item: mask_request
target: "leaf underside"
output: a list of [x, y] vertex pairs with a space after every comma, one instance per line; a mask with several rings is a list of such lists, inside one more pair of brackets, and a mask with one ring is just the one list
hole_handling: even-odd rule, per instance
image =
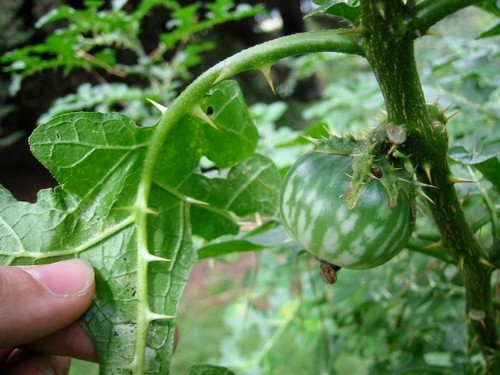
[[[271, 161], [261, 155], [254, 155], [258, 135], [236, 83], [229, 81], [220, 84], [205, 97], [201, 106], [218, 129], [212, 128], [195, 117], [185, 116], [173, 129], [155, 166], [153, 183], [148, 206], [152, 211], [147, 220], [147, 256], [139, 251], [137, 211], [134, 207], [144, 166], [143, 162], [149, 145], [154, 141], [155, 127], [139, 128], [128, 118], [120, 114], [76, 113], [62, 115], [37, 128], [29, 139], [32, 152], [50, 171], [60, 184], [54, 190], [40, 190], [36, 204], [19, 202], [6, 190], [0, 186], [0, 265], [40, 264], [71, 258], [87, 259], [95, 267], [97, 291], [92, 306], [83, 318], [83, 323], [93, 337], [98, 351], [101, 374], [125, 374], [130, 373], [167, 374], [172, 351], [176, 311], [184, 285], [197, 258], [192, 241], [193, 233], [209, 239], [238, 232], [237, 218], [258, 211], [269, 214], [275, 213], [278, 193], [279, 175]], [[199, 166], [202, 155], [214, 163], [214, 175], [206, 175]], [[138, 264], [147, 260], [147, 280], [139, 280]], [[148, 323], [143, 330], [138, 322], [144, 317]], [[138, 345], [140, 335], [146, 337], [145, 346]], [[135, 363], [144, 354], [144, 365]]]

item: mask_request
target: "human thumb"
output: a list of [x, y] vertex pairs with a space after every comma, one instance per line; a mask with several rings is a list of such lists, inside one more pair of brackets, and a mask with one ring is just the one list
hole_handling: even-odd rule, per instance
[[67, 260], [51, 264], [34, 266], [0, 267], [0, 348], [15, 346], [38, 339], [69, 325], [81, 316], [91, 303], [95, 288], [93, 267], [85, 260]]

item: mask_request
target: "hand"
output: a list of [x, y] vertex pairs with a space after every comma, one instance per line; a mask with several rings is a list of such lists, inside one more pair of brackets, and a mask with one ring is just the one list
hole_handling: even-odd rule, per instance
[[88, 262], [80, 260], [68, 260], [47, 265], [15, 267], [0, 267], [0, 373], [7, 375], [18, 374], [27, 375], [44, 373], [55, 374], [68, 374], [71, 357], [94, 361], [97, 360], [96, 351], [87, 333], [76, 320], [84, 313], [91, 303], [95, 289], [93, 269]]

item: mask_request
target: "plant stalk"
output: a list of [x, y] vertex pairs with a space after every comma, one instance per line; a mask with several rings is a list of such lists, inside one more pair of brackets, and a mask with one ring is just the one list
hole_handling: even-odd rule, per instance
[[282, 58], [316, 52], [332, 52], [349, 53], [361, 55], [362, 51], [358, 42], [358, 36], [352, 35], [344, 35], [338, 31], [329, 30], [307, 33], [302, 33], [283, 37], [246, 49], [219, 63], [201, 75], [184, 90], [163, 114], [158, 123], [147, 150], [143, 164], [143, 168], [135, 203], [138, 247], [138, 278], [140, 282], [138, 288], [138, 298], [141, 302], [137, 314], [137, 326], [136, 351], [134, 361], [126, 367], [134, 370], [136, 374], [142, 373], [147, 354], [142, 350], [145, 346], [149, 321], [146, 311], [148, 296], [147, 274], [149, 262], [159, 260], [148, 250], [148, 216], [154, 212], [154, 207], [149, 207], [150, 196], [157, 162], [161, 155], [164, 144], [174, 126], [185, 116], [195, 114], [196, 109], [204, 95], [219, 82], [247, 70], [254, 69], [260, 69], [264, 72], [268, 71], [272, 65]]
[[[432, 202], [429, 206], [442, 237], [443, 243], [455, 256], [466, 290], [466, 310], [476, 336], [472, 341], [478, 341], [487, 364], [488, 372], [494, 373], [496, 366], [497, 340], [498, 340], [491, 298], [491, 279], [492, 268], [484, 264], [488, 259], [488, 255], [477, 241], [468, 225], [453, 184], [447, 158], [448, 138], [444, 124], [429, 112], [421, 86], [414, 54], [414, 39], [417, 33], [411, 25], [416, 23], [408, 19], [413, 12], [400, 0], [361, 0], [362, 24], [365, 40], [365, 55], [373, 69], [382, 91], [387, 109], [388, 122], [405, 127], [408, 138], [401, 148], [409, 157], [420, 181], [431, 186], [423, 189]], [[457, 7], [451, 5], [448, 10], [439, 6], [439, 17], [453, 13]], [[418, 14], [426, 14], [426, 9], [420, 8]], [[463, 5], [470, 2], [464, 1], [455, 1]], [[435, 6], [437, 1], [425, 3]]]

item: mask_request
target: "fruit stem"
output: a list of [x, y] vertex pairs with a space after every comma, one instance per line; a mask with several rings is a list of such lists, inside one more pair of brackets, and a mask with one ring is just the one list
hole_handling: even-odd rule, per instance
[[[400, 0], [361, 0], [362, 25], [365, 39], [365, 54], [373, 69], [382, 91], [387, 109], [388, 122], [405, 128], [408, 137], [400, 147], [409, 157], [420, 181], [433, 187], [423, 187], [424, 192], [430, 199], [429, 207], [438, 226], [444, 243], [454, 255], [465, 283], [467, 316], [471, 316], [471, 312], [481, 311], [482, 320], [470, 319], [471, 323], [478, 336], [482, 351], [489, 371], [494, 374], [495, 358], [497, 347], [497, 334], [491, 298], [491, 284], [490, 280], [492, 269], [483, 264], [480, 259], [488, 259], [488, 255], [475, 238], [467, 222], [452, 182], [447, 156], [448, 140], [444, 124], [429, 112], [422, 89], [414, 55], [414, 40], [417, 35], [413, 25], [423, 24], [422, 14], [428, 14], [437, 3], [428, 1], [419, 6], [419, 13], [408, 7], [414, 2], [404, 2]], [[457, 10], [455, 6], [446, 8], [439, 7], [439, 19]], [[462, 6], [468, 5], [472, 1], [454, 1]]]

